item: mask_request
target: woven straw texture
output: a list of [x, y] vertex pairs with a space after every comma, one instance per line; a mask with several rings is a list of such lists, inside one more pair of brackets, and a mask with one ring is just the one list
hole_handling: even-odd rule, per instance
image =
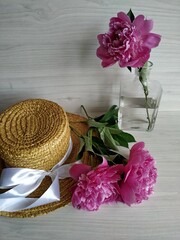
[[[71, 190], [75, 183], [75, 181], [70, 178], [67, 178], [60, 181], [61, 200], [56, 202], [44, 205], [30, 209], [16, 212], [0, 212], [1, 217], [2, 216], [11, 217], [23, 218], [30, 217], [34, 217], [40, 215], [46, 214], [49, 212], [54, 211], [54, 210], [65, 206], [69, 203], [71, 202], [71, 198], [72, 194]], [[87, 132], [88, 128], [87, 124], [85, 122], [85, 118], [75, 114], [67, 113], [68, 119], [70, 124], [75, 130], [81, 134], [85, 134]], [[71, 163], [76, 161], [76, 157], [79, 147], [80, 143], [79, 142], [79, 138], [72, 132], [71, 131], [71, 136], [73, 143], [73, 148], [71, 153], [65, 164], [67, 163]], [[50, 177], [46, 177], [43, 181], [39, 188], [28, 197], [40, 197], [47, 189], [51, 183]], [[94, 167], [99, 163], [97, 159], [91, 159], [87, 153], [83, 157], [82, 161], [86, 164], [88, 164]], [[4, 163], [1, 158], [0, 161], [0, 173], [4, 166]]]
[[19, 103], [13, 106], [0, 115], [0, 155], [8, 166], [13, 167], [23, 167], [47, 170], [51, 169], [65, 154], [69, 145], [70, 135], [70, 130], [67, 116], [63, 109], [57, 104], [50, 101], [39, 99], [31, 99]]

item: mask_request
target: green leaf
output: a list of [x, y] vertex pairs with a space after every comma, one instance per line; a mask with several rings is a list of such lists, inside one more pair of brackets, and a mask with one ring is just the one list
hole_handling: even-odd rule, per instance
[[97, 137], [92, 137], [93, 143], [93, 151], [97, 154], [104, 155], [109, 154], [109, 149], [106, 147], [101, 139]]
[[85, 148], [85, 143], [84, 138], [80, 137], [80, 145], [78, 153], [76, 159], [78, 160], [82, 158], [83, 156], [83, 155]]
[[136, 142], [135, 138], [130, 134], [123, 131], [118, 128], [114, 128], [112, 125], [110, 128], [109, 126], [109, 129], [112, 135], [115, 135], [123, 137], [127, 142]]
[[[102, 123], [106, 123], [111, 124], [111, 125], [116, 123], [118, 119], [118, 110], [119, 110], [117, 106], [115, 105], [113, 105], [104, 115], [103, 114], [99, 120], [98, 118], [98, 121]], [[97, 120], [97, 118], [95, 118], [96, 122]]]
[[127, 14], [129, 17], [132, 23], [134, 21], [135, 17], [131, 9], [130, 9], [128, 13]]
[[102, 157], [103, 156], [109, 161], [114, 161], [112, 160], [116, 159], [119, 154], [119, 153], [113, 151], [106, 147], [101, 139], [96, 137], [93, 137], [93, 146], [94, 154], [95, 154]]
[[92, 145], [92, 130], [91, 128], [88, 132], [88, 135], [86, 136], [84, 136], [85, 146], [86, 151], [90, 151], [93, 152]]
[[99, 122], [98, 122], [93, 119], [88, 119], [88, 122], [87, 120], [89, 127], [101, 128], [105, 126], [107, 124]]
[[[108, 128], [110, 134], [114, 141], [117, 146], [122, 146], [128, 148], [128, 142], [124, 137], [122, 133], [123, 133], [123, 131], [117, 128], [113, 128], [113, 126]], [[118, 147], [114, 148], [112, 149], [118, 149], [116, 148]]]
[[109, 130], [109, 128], [105, 127], [104, 127], [100, 133], [100, 136], [106, 146], [109, 148], [116, 150], [116, 143], [111, 134]]
[[113, 127], [116, 125], [109, 127], [105, 127], [108, 128], [111, 134], [116, 134], [117, 135], [121, 134], [122, 130], [118, 129], [120, 128]]
[[[115, 140], [116, 145], [121, 146], [128, 148], [129, 146], [127, 141], [120, 135], [113, 135], [113, 139]], [[117, 147], [116, 148], [117, 150]]]
[[129, 147], [128, 143], [131, 142], [135, 142], [135, 140], [133, 136], [131, 134], [124, 132], [121, 130], [117, 128], [114, 128], [114, 126], [109, 127], [107, 126], [103, 128], [99, 131], [101, 139], [103, 140], [106, 146], [111, 148], [115, 150], [116, 148], [117, 150], [117, 146], [122, 146], [127, 148]]
[[121, 136], [128, 142], [136, 142], [135, 138], [130, 134], [125, 132], [121, 131]]

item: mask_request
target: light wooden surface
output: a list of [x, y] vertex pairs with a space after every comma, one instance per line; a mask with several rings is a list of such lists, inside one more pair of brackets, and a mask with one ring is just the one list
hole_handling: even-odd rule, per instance
[[121, 10], [127, 12], [131, 6], [136, 15], [143, 13], [146, 16], [153, 19], [155, 23], [154, 27], [154, 31], [162, 35], [162, 41], [159, 47], [153, 50], [151, 56], [154, 66], [151, 76], [152, 79], [158, 80], [162, 83], [164, 91], [163, 97], [161, 105], [161, 110], [180, 110], [180, 98], [178, 97], [180, 93], [179, 69], [180, 41], [180, 4], [179, 0], [173, 0], [172, 3], [167, 0], [155, 0], [151, 1], [131, 0], [78, 0], [74, 1], [70, 0], [5, 0], [0, 0], [0, 110], [4, 109], [11, 104], [20, 100], [28, 98], [37, 97], [47, 98], [56, 102], [65, 107], [67, 111], [79, 112], [79, 107], [82, 102], [88, 107], [101, 106], [106, 106], [112, 104], [111, 97], [115, 94], [118, 89], [120, 78], [123, 77], [129, 78], [131, 73], [126, 69], [120, 69], [117, 65], [104, 69], [100, 65], [100, 60], [96, 56], [96, 51], [98, 43], [96, 38], [97, 34], [106, 32], [108, 28], [109, 19]]
[[[142, 140], [146, 142], [146, 146], [156, 159], [158, 171], [158, 180], [155, 189], [155, 193], [146, 201], [139, 205], [129, 207], [121, 203], [110, 206], [102, 206], [98, 212], [87, 212], [74, 209], [71, 205], [57, 210], [44, 216], [40, 216], [32, 219], [12, 219], [0, 217], [0, 240], [17, 240], [21, 239], [26, 240], [58, 239], [79, 240], [92, 240], [96, 239], [113, 240], [162, 240], [179, 240], [180, 236], [180, 165], [179, 154], [180, 132], [179, 123], [180, 113], [174, 112], [160, 112], [156, 128], [153, 132], [149, 133], [143, 132], [133, 132], [137, 140]], [[173, 127], [169, 127], [169, 121]]]
[[180, 0], [154, 0], [150, 1], [132, 0], [43, 0], [0, 0], [0, 112], [17, 101], [29, 98], [47, 98], [60, 104], [68, 111], [80, 113], [80, 107], [82, 103], [90, 109], [96, 108], [101, 109], [113, 103], [118, 103], [119, 79], [129, 77], [130, 73], [125, 69], [120, 69], [117, 65], [106, 69], [101, 68], [100, 62], [95, 53], [98, 46], [96, 35], [106, 31], [110, 17], [115, 16], [117, 12], [121, 10], [127, 12], [131, 6], [136, 15], [142, 13], [155, 21], [154, 31], [162, 35], [162, 41], [159, 47], [152, 51], [151, 60], [155, 63], [151, 78], [160, 81], [164, 90], [157, 122], [155, 129], [152, 133], [140, 132], [132, 132], [138, 141], [144, 141], [151, 154], [156, 158], [159, 177], [155, 190], [155, 194], [147, 201], [138, 206], [128, 207], [122, 204], [115, 204], [111, 206], [102, 206], [99, 212], [87, 212], [75, 210], [70, 205], [47, 215], [31, 219], [12, 219], [0, 217], [0, 240], [8, 240], [29, 239], [33, 240], [50, 239], [86, 240], [95, 239], [114, 240], [118, 239], [133, 240], [176, 240], [180, 239], [180, 157], [179, 149], [180, 139], [180, 66]]

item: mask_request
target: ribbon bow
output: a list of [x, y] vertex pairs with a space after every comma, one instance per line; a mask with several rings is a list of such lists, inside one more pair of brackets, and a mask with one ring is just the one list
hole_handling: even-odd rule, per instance
[[[1, 176], [0, 183], [0, 189], [11, 189], [4, 193], [0, 194], [0, 211], [4, 211], [13, 212], [21, 210], [33, 208], [42, 205], [54, 202], [60, 200], [59, 179], [63, 179], [69, 177], [69, 170], [73, 163], [69, 164], [62, 165], [69, 156], [72, 150], [72, 140], [71, 140], [67, 151], [65, 155], [58, 164], [57, 164], [49, 171], [35, 169], [23, 168], [7, 168], [3, 169]], [[46, 176], [50, 177], [52, 181], [51, 185], [49, 187], [40, 198], [28, 198], [27, 196], [39, 187], [41, 183]]]

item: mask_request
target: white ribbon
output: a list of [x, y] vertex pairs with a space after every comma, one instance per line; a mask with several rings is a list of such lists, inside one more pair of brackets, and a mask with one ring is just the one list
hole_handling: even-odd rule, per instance
[[[59, 179], [63, 179], [70, 176], [69, 174], [69, 170], [73, 163], [69, 164], [62, 165], [69, 156], [72, 150], [72, 140], [71, 140], [67, 151], [64, 157], [49, 171], [35, 169], [23, 168], [7, 168], [3, 169], [1, 176], [0, 183], [0, 189], [11, 189], [4, 193], [0, 194], [0, 211], [4, 211], [13, 212], [21, 210], [28, 209], [60, 200]], [[47, 176], [51, 177], [52, 182], [49, 187], [40, 198], [27, 198], [28, 195], [38, 188], [43, 180]]]

